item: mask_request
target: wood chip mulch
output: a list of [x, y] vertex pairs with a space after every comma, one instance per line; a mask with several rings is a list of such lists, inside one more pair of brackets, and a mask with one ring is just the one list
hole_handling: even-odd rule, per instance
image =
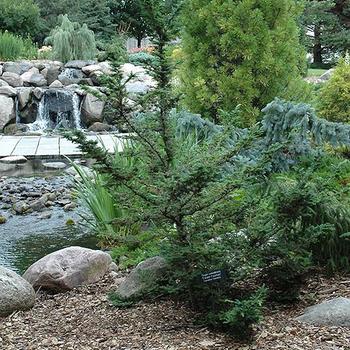
[[317, 275], [311, 279], [303, 291], [301, 300], [298, 304], [287, 307], [271, 306], [266, 311], [263, 322], [257, 327], [253, 341], [249, 344], [240, 343], [225, 335], [197, 326], [193, 323], [195, 316], [186, 306], [169, 300], [160, 301], [156, 303], [141, 303], [129, 309], [118, 309], [111, 306], [106, 295], [115, 288], [115, 282], [111, 276], [94, 285], [80, 288], [64, 294], [50, 295], [38, 291], [38, 300], [33, 309], [27, 312], [19, 312], [0, 320], [0, 350], [7, 350], [132, 350], [136, 349], [153, 350], [203, 350], [207, 349], [278, 350], [350, 350], [350, 329], [335, 327], [318, 327], [302, 324], [293, 320], [297, 316], [308, 306], [338, 296], [350, 297], [350, 275], [330, 279]]

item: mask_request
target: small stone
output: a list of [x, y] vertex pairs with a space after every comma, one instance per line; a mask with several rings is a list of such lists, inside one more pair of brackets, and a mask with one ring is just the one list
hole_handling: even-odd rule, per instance
[[50, 219], [52, 217], [52, 213], [50, 212], [46, 212], [42, 213], [39, 217], [39, 219], [43, 220], [46, 219]]
[[64, 206], [64, 211], [71, 211], [76, 208], [76, 204], [74, 203], [70, 203]]
[[2, 216], [0, 216], [0, 224], [5, 224], [7, 221], [6, 217]]
[[67, 164], [62, 162], [45, 162], [47, 163], [43, 163], [43, 167], [48, 170], [62, 170], [66, 168], [67, 166]]

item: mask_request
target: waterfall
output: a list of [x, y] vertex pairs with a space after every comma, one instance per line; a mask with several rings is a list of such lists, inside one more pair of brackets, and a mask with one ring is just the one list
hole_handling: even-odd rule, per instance
[[80, 97], [72, 91], [60, 89], [48, 89], [43, 94], [38, 104], [37, 116], [35, 122], [29, 125], [30, 131], [42, 131], [50, 129], [52, 130], [62, 128], [70, 128], [81, 129]]

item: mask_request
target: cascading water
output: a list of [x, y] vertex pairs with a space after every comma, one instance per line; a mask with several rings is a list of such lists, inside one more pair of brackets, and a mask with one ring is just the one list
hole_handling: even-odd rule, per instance
[[34, 123], [30, 124], [29, 127], [31, 131], [42, 131], [50, 129], [52, 130], [62, 128], [70, 128], [81, 129], [80, 99], [79, 96], [75, 93], [73, 91], [60, 89], [47, 89], [44, 93], [38, 105], [37, 117]]

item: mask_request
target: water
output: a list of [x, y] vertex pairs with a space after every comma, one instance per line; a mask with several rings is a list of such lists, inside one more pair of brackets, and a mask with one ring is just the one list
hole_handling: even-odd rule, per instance
[[50, 253], [63, 248], [71, 246], [80, 246], [95, 249], [97, 244], [97, 240], [95, 236], [88, 233], [88, 231], [80, 225], [66, 226], [67, 219], [73, 219], [76, 223], [79, 219], [78, 214], [62, 214], [62, 210], [57, 208], [53, 210], [52, 218], [43, 220], [34, 215], [14, 216], [8, 219], [8, 222], [0, 226], [0, 265], [7, 267], [22, 274], [31, 264]]
[[34, 123], [29, 124], [29, 131], [42, 131], [50, 129], [52, 130], [62, 128], [68, 128], [81, 129], [80, 97], [75, 93], [73, 91], [60, 89], [50, 89], [45, 91], [39, 103], [37, 117]]

